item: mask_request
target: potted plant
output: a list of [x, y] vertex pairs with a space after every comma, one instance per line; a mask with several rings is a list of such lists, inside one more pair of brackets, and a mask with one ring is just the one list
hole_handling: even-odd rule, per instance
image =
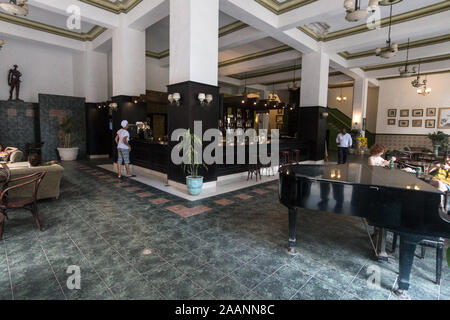
[[186, 183], [189, 195], [199, 195], [202, 189], [203, 183], [203, 177], [198, 174], [199, 167], [203, 167], [208, 170], [207, 166], [199, 160], [199, 155], [197, 150], [202, 150], [202, 142], [201, 138], [194, 134], [191, 134], [189, 128], [185, 134], [182, 145], [184, 153], [183, 167], [184, 171], [189, 175], [186, 178]]
[[428, 137], [431, 141], [433, 145], [433, 150], [436, 155], [437, 156], [439, 152], [439, 148], [442, 146], [446, 146], [448, 143], [448, 135], [441, 131], [436, 131], [438, 132], [428, 134]]
[[59, 124], [60, 134], [60, 139], [62, 143], [62, 147], [57, 148], [59, 154], [62, 161], [73, 161], [77, 159], [79, 148], [73, 146], [73, 136], [79, 131], [79, 127], [74, 124], [72, 118], [66, 118]]

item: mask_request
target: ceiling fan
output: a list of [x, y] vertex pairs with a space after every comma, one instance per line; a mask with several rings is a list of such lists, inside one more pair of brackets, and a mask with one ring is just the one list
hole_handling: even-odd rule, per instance
[[399, 68], [400, 76], [404, 78], [409, 77], [416, 73], [417, 72], [417, 68], [415, 67], [414, 66], [411, 70], [410, 67], [408, 64], [409, 60], [409, 54], [410, 40], [408, 37], [407, 54], [405, 66]]
[[0, 9], [1, 9], [10, 14], [12, 14], [18, 16], [24, 16], [28, 15], [29, 10], [28, 9], [28, 5], [26, 4], [27, 0], [9, 0], [9, 2], [0, 2]]
[[388, 59], [397, 55], [398, 51], [398, 43], [394, 42], [392, 42], [391, 37], [392, 22], [392, 18], [393, 8], [391, 3], [390, 10], [390, 16], [389, 25], [388, 40], [386, 41], [387, 45], [385, 48], [378, 47], [375, 51], [376, 56], [379, 56], [383, 58]]

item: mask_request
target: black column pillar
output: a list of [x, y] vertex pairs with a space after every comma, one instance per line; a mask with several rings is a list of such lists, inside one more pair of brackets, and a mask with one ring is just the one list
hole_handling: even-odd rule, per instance
[[317, 161], [324, 160], [327, 123], [327, 119], [323, 114], [327, 112], [327, 108], [316, 106], [314, 107], [301, 107], [300, 109], [298, 123], [298, 138], [300, 143], [308, 146], [309, 150], [309, 160]]
[[[179, 83], [168, 86], [168, 94], [180, 93], [181, 98], [179, 106], [174, 103], [168, 106], [168, 126], [169, 148], [168, 159], [169, 163], [168, 170], [168, 179], [177, 182], [185, 184], [187, 175], [184, 171], [182, 165], [174, 165], [170, 158], [173, 147], [179, 143], [170, 141], [173, 131], [177, 129], [190, 129], [192, 134], [194, 131], [194, 121], [202, 121], [202, 125], [203, 133], [209, 129], [218, 127], [219, 113], [219, 87], [190, 81]], [[216, 169], [215, 165], [208, 166], [208, 171], [201, 168], [198, 173], [204, 177], [204, 182], [211, 182], [217, 180]], [[213, 94], [213, 101], [209, 104], [201, 105], [198, 97], [198, 93]], [[204, 141], [204, 147], [209, 143]]]

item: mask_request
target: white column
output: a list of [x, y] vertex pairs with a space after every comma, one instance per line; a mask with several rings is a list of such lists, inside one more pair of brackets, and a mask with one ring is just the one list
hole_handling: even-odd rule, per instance
[[[362, 130], [362, 125], [363, 121], [366, 117], [367, 104], [368, 90], [368, 78], [360, 78], [355, 80], [354, 85], [353, 111], [352, 122], [352, 128]], [[364, 132], [361, 133], [364, 134]]]
[[320, 52], [311, 53], [302, 56], [302, 69], [301, 82], [300, 105], [302, 107], [314, 107], [318, 106], [323, 107], [327, 107], [328, 89], [329, 67], [329, 59], [328, 55], [320, 51]]
[[102, 102], [108, 100], [108, 71], [107, 54], [93, 51], [88, 43], [86, 51], [78, 54], [74, 54], [73, 59], [74, 81], [74, 96], [86, 97], [86, 102]]
[[205, 84], [218, 86], [218, 39], [219, 17], [219, 0], [170, 0], [170, 69], [169, 84], [174, 84], [187, 81], [193, 81]]
[[124, 20], [125, 14], [120, 14], [120, 26], [113, 30], [112, 45], [112, 74], [113, 96], [125, 95], [130, 96], [138, 96], [146, 93], [146, 62], [145, 31], [139, 31], [125, 26]]

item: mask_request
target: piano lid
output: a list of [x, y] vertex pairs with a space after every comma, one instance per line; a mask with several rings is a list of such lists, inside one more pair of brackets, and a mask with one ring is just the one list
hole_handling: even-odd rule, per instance
[[292, 165], [284, 166], [281, 170], [281, 174], [294, 175], [314, 180], [320, 180], [338, 182], [349, 184], [357, 184], [384, 187], [390, 187], [411, 190], [423, 191], [437, 193], [441, 193], [438, 189], [419, 179], [413, 174], [405, 172], [401, 170], [370, 166], [366, 164], [349, 163], [344, 165]]

